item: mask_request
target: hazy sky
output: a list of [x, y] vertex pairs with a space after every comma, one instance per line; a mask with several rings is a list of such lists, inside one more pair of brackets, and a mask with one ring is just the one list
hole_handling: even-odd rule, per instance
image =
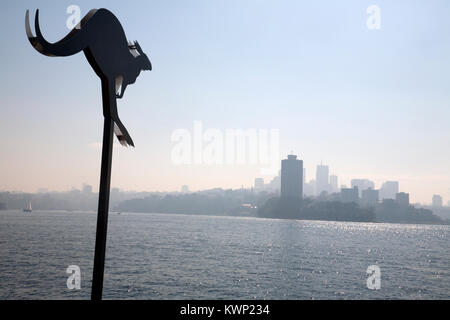
[[[330, 173], [339, 175], [339, 184], [349, 184], [352, 177], [374, 179], [377, 189], [384, 180], [399, 180], [401, 191], [410, 192], [412, 201], [430, 202], [433, 194], [442, 194], [446, 203], [450, 198], [450, 1], [278, 1], [254, 0], [122, 1], [9, 1], [4, 3], [0, 12], [1, 63], [0, 164], [0, 189], [34, 191], [40, 187], [61, 191], [86, 182], [98, 188], [102, 129], [100, 83], [82, 53], [68, 58], [51, 58], [38, 54], [30, 45], [25, 35], [24, 18], [26, 9], [40, 9], [41, 30], [49, 41], [56, 41], [68, 33], [66, 8], [71, 4], [80, 5], [83, 17], [91, 8], [107, 7], [119, 18], [130, 41], [137, 39], [152, 61], [154, 71], [142, 73], [135, 84], [129, 87], [118, 107], [121, 118], [134, 140], [136, 148], [114, 148], [112, 185], [129, 190], [178, 190], [185, 183], [193, 190], [215, 187], [233, 188], [251, 185], [260, 172], [259, 165], [176, 165], [171, 161], [172, 133], [180, 127], [192, 131], [194, 120], [202, 121], [204, 128], [229, 129], [280, 129], [279, 157], [283, 158], [292, 150], [305, 162], [307, 181], [314, 177], [316, 165], [322, 161], [330, 166]], [[366, 27], [366, 8], [374, 3], [381, 8], [381, 30], [371, 30]]]

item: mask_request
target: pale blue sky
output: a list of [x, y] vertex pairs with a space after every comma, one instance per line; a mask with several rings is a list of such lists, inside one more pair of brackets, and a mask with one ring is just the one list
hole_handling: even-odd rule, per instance
[[[102, 119], [99, 81], [82, 54], [67, 58], [48, 58], [35, 52], [26, 39], [24, 23], [25, 9], [40, 9], [42, 31], [48, 40], [55, 41], [68, 33], [66, 8], [72, 4], [80, 5], [83, 15], [93, 8], [107, 7], [120, 19], [129, 39], [137, 39], [153, 63], [154, 71], [142, 73], [136, 83], [128, 88], [124, 100], [119, 101], [119, 112], [136, 145], [135, 149], [115, 148], [112, 185], [137, 190], [178, 190], [183, 183], [194, 189], [249, 186], [259, 174], [259, 166], [176, 166], [171, 163], [171, 133], [178, 128], [192, 129], [193, 121], [200, 120], [206, 128], [280, 129], [280, 158], [292, 150], [304, 160], [308, 180], [314, 176], [316, 166], [322, 159], [340, 179], [339, 184], [349, 184], [350, 178], [368, 178], [374, 180], [377, 188], [384, 180], [400, 180], [400, 190], [411, 193], [412, 201], [430, 202], [433, 194], [438, 193], [450, 201], [450, 1], [260, 1], [230, 0], [153, 1], [12, 1], [2, 5], [0, 37], [4, 43], [0, 49], [2, 72], [0, 83], [2, 95], [0, 123], [1, 141], [0, 189], [34, 191], [40, 187], [61, 191], [85, 182], [98, 186], [100, 159], [100, 149], [92, 146], [101, 141]], [[366, 7], [376, 3], [381, 9], [381, 30], [369, 30], [366, 26]]]

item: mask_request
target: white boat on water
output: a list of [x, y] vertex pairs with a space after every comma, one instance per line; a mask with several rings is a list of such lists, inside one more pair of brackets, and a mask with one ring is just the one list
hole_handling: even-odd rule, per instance
[[32, 212], [32, 208], [31, 203], [30, 201], [28, 208], [24, 208], [23, 211], [26, 212]]

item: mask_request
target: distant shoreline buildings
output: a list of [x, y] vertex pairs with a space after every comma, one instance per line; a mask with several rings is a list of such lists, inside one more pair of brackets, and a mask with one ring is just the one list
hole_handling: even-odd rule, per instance
[[[297, 155], [291, 154], [281, 161], [281, 169], [279, 175], [273, 178], [270, 183], [265, 184], [263, 178], [255, 178], [254, 189], [257, 193], [264, 191], [278, 194], [282, 197], [297, 197], [301, 199], [306, 197], [327, 199], [339, 201], [346, 203], [354, 202], [363, 207], [374, 207], [378, 204], [385, 202], [388, 203], [392, 202], [402, 206], [410, 206], [410, 194], [405, 192], [400, 192], [399, 181], [385, 181], [378, 190], [375, 187], [375, 183], [368, 179], [352, 179], [350, 189], [343, 185], [339, 188], [338, 185], [338, 176], [329, 173], [329, 166], [323, 164], [317, 165], [316, 170], [315, 178], [306, 183], [306, 170], [303, 165], [303, 160], [297, 159]], [[438, 208], [443, 207], [443, 198], [439, 195], [433, 195], [431, 207]], [[450, 207], [450, 200], [447, 205]]]
[[[281, 160], [280, 187], [279, 196], [275, 194], [269, 195], [267, 200], [258, 210], [258, 215], [267, 218], [307, 219], [320, 220], [344, 221], [382, 222], [399, 223], [446, 223], [431, 210], [410, 205], [410, 193], [399, 192], [399, 181], [385, 181], [379, 190], [375, 188], [375, 183], [367, 179], [352, 179], [350, 188], [343, 186], [338, 190], [337, 185], [338, 177], [334, 175], [329, 176], [329, 166], [321, 164], [317, 166], [315, 180], [305, 183], [305, 170], [303, 166], [303, 160], [297, 159], [297, 155], [289, 154], [286, 159]], [[261, 191], [267, 194], [262, 178], [256, 178], [254, 191]], [[433, 208], [442, 208], [442, 196], [433, 195]], [[446, 214], [441, 211], [441, 217]], [[305, 198], [302, 191], [305, 190]]]
[[[293, 209], [298, 205], [312, 218], [332, 218], [341, 219], [347, 214], [362, 214], [368, 217], [366, 213], [374, 211], [377, 217], [383, 221], [400, 222], [405, 221], [426, 222], [434, 219], [430, 214], [435, 213], [439, 216], [450, 221], [450, 206], [444, 206], [442, 196], [435, 194], [430, 205], [411, 204], [409, 193], [400, 191], [399, 181], [384, 181], [377, 190], [374, 182], [368, 179], [351, 179], [351, 187], [342, 186], [338, 187], [338, 176], [330, 173], [328, 165], [318, 164], [314, 178], [307, 182], [303, 160], [291, 153], [281, 163], [279, 174], [266, 184], [262, 178], [256, 178], [254, 188], [227, 189], [217, 188], [200, 191], [191, 191], [188, 185], [182, 185], [178, 191], [166, 192], [146, 192], [124, 191], [117, 188], [111, 188], [110, 206], [121, 211], [181, 213], [185, 212], [207, 214], [256, 216], [260, 208], [267, 208], [266, 213], [284, 211], [283, 207], [277, 207], [275, 199], [280, 199], [280, 205], [291, 203]], [[50, 192], [46, 189], [39, 189], [37, 193], [9, 192], [0, 192], [0, 210], [21, 210], [31, 202], [34, 210], [77, 210], [88, 211], [97, 209], [98, 195], [89, 184], [83, 184], [81, 189], [74, 189], [64, 192]], [[297, 213], [291, 212], [293, 218]], [[343, 213], [336, 216], [337, 212]]]

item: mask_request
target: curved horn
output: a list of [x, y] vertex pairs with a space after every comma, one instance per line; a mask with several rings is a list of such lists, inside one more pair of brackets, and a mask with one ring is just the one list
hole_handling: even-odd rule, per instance
[[42, 54], [49, 56], [69, 56], [77, 53], [84, 49], [88, 45], [84, 44], [85, 41], [82, 36], [81, 29], [74, 28], [68, 35], [61, 40], [57, 42], [53, 43], [49, 43], [43, 36], [40, 29], [39, 24], [39, 10], [37, 8], [35, 18], [35, 26], [36, 36], [33, 35], [29, 22], [29, 9], [26, 13], [25, 26], [27, 35], [29, 40], [31, 44], [36, 50]]
[[25, 23], [25, 27], [28, 39], [31, 45], [39, 52], [45, 55], [43, 47], [39, 44], [39, 42], [37, 38], [32, 32], [29, 21], [29, 10], [26, 11]]

